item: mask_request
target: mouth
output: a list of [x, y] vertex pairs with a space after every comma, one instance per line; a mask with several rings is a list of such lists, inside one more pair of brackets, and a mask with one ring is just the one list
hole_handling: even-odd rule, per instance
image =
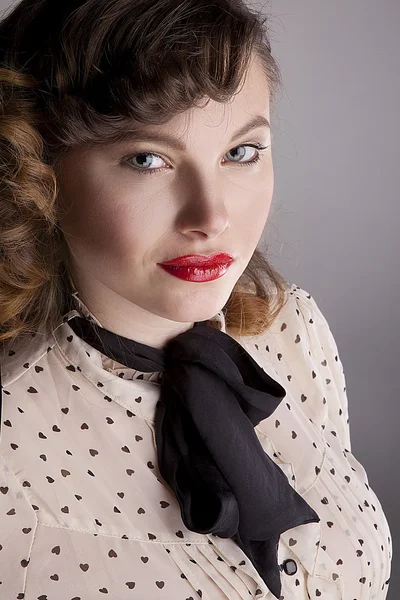
[[195, 254], [197, 255], [187, 255], [175, 258], [171, 260], [161, 263], [157, 263], [161, 266], [164, 266], [180, 268], [184, 267], [188, 268], [191, 267], [195, 267], [198, 269], [214, 269], [223, 267], [229, 264], [235, 260], [232, 255], [225, 253], [218, 253], [210, 256]]
[[233, 261], [232, 260], [228, 263], [210, 267], [204, 266], [176, 266], [161, 264], [158, 265], [168, 273], [180, 279], [193, 282], [203, 282], [212, 281], [221, 277], [228, 271], [230, 265]]

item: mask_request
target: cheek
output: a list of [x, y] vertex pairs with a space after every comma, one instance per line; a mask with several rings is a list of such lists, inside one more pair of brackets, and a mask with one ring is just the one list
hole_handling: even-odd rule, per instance
[[132, 262], [132, 257], [140, 258], [152, 244], [156, 236], [154, 214], [146, 208], [146, 203], [139, 203], [130, 197], [115, 196], [115, 192], [96, 189], [96, 192], [81, 190], [79, 196], [75, 196], [75, 200], [66, 216], [60, 219], [60, 223], [67, 236], [68, 243], [76, 254], [82, 258], [86, 256], [95, 262], [118, 262], [125, 261]]
[[127, 196], [121, 197], [114, 202], [112, 210], [107, 210], [106, 218], [109, 223], [109, 233], [105, 235], [114, 237], [114, 257], [130, 265], [134, 262], [141, 262], [144, 255], [156, 245], [158, 240], [165, 234], [166, 223], [170, 222], [170, 217], [157, 199], [147, 197], [143, 193], [137, 196], [133, 193]]
[[244, 247], [248, 248], [251, 254], [258, 243], [266, 225], [269, 215], [271, 207], [273, 192], [273, 184], [264, 181], [263, 185], [257, 190], [253, 190], [249, 196], [249, 200], [245, 202], [244, 207], [236, 216], [236, 228], [240, 235]]

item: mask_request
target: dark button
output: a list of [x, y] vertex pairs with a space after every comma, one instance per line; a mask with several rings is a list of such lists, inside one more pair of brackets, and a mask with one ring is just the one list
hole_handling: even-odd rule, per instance
[[282, 563], [282, 567], [284, 570], [288, 575], [292, 575], [296, 573], [297, 571], [297, 565], [295, 561], [291, 559], [287, 559]]

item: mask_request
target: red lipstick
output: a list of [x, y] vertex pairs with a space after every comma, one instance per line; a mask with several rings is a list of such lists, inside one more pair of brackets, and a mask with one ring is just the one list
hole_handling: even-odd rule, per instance
[[207, 268], [219, 266], [224, 265], [234, 260], [234, 259], [230, 254], [222, 253], [218, 253], [213, 255], [209, 256], [197, 254], [186, 255], [169, 260], [158, 264], [181, 267], [184, 266], [188, 266], [207, 267]]
[[218, 253], [210, 256], [200, 255], [185, 255], [171, 260], [164, 263], [158, 263], [163, 269], [172, 275], [184, 280], [201, 282], [214, 280], [226, 273], [230, 265], [235, 260], [230, 254], [222, 253]]

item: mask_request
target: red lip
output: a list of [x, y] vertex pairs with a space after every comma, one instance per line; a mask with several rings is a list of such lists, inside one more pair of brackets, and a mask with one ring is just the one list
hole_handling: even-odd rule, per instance
[[234, 257], [232, 255], [225, 253], [218, 253], [211, 256], [199, 255], [186, 255], [158, 264], [181, 267], [194, 266], [200, 268], [204, 267], [209, 268], [217, 267], [228, 264], [234, 260]]

